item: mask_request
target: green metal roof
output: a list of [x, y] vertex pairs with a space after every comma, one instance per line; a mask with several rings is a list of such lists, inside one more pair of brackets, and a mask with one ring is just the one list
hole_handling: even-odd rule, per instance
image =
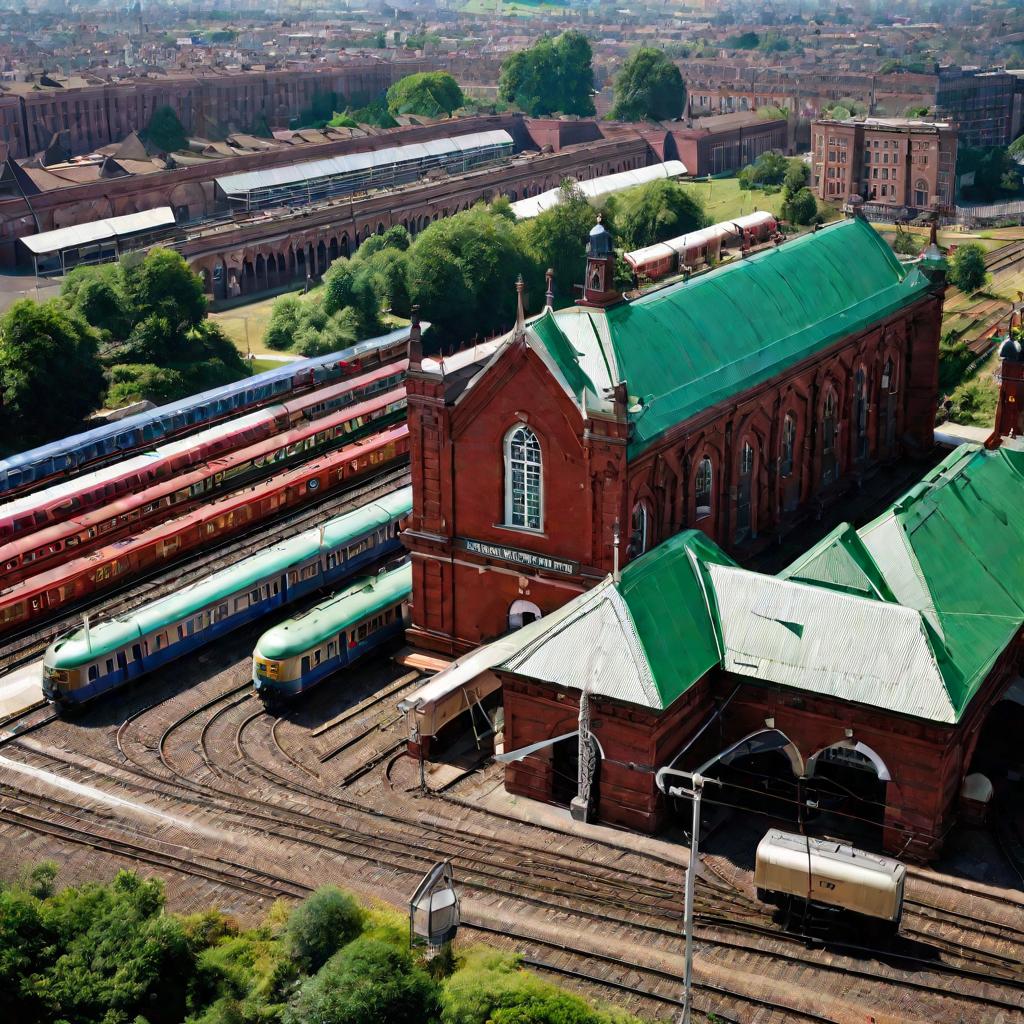
[[365, 577], [308, 610], [273, 627], [261, 636], [254, 651], [254, 656], [276, 660], [281, 660], [295, 657], [327, 641], [346, 628], [411, 595], [412, 583], [412, 567], [410, 561], [399, 567], [375, 577]]
[[[312, 557], [322, 545], [318, 528], [305, 532], [141, 607], [128, 616], [104, 621], [91, 626], [90, 643], [86, 643], [84, 629], [79, 629], [57, 640], [47, 651], [45, 663], [54, 668], [73, 669], [107, 655], [135, 639], [180, 621], [225, 597], [246, 589], [267, 576], [280, 574]], [[352, 512], [327, 520], [323, 528], [323, 547], [330, 548], [344, 546], [348, 541], [411, 511], [412, 489], [406, 486]]]
[[626, 567], [618, 583], [610, 578], [537, 624], [537, 632], [502, 664], [509, 671], [660, 710], [666, 708], [716, 664], [733, 674], [947, 724], [956, 723], [1024, 622], [1024, 442], [1008, 442], [996, 451], [962, 445], [874, 522], [857, 531], [842, 525], [777, 577], [742, 570], [700, 532], [679, 533]]
[[[917, 610], [924, 619], [955, 717], [959, 718], [995, 663], [1024, 622], [1024, 518], [1020, 514], [1024, 468], [1024, 451], [1017, 442], [1008, 442], [993, 452], [974, 445], [961, 445], [880, 517], [856, 532], [860, 543], [853, 559], [861, 574], [882, 577], [887, 591], [874, 596]], [[837, 541], [832, 534], [784, 571], [785, 576], [844, 590], [847, 582], [834, 570]]]
[[603, 389], [625, 379], [629, 393], [644, 404], [634, 416], [635, 430], [629, 449], [630, 458], [641, 454], [660, 434], [716, 403], [771, 378], [834, 343], [919, 299], [931, 286], [922, 272], [902, 266], [886, 243], [868, 223], [856, 217], [801, 236], [776, 248], [603, 310], [575, 307], [544, 315], [529, 325], [532, 339], [546, 351], [577, 399], [588, 389], [600, 407]]

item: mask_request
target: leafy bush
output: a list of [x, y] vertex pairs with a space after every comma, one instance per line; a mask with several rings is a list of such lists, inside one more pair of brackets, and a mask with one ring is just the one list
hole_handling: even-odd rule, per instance
[[952, 257], [949, 268], [949, 279], [951, 283], [965, 293], [972, 293], [981, 289], [988, 280], [985, 264], [985, 251], [978, 243], [968, 243], [958, 247]]
[[316, 972], [338, 949], [360, 935], [364, 920], [363, 911], [351, 896], [334, 887], [321, 887], [294, 910], [288, 922], [287, 930], [289, 946], [293, 957], [305, 971]]
[[617, 194], [609, 204], [618, 234], [618, 241], [625, 249], [630, 250], [678, 236], [705, 226], [707, 220], [702, 203], [698, 197], [675, 181], [663, 179]]
[[413, 964], [409, 955], [388, 943], [366, 938], [358, 938], [341, 950], [314, 976], [305, 981], [285, 1012], [283, 1024], [438, 1024], [440, 1006], [438, 986], [423, 969]]

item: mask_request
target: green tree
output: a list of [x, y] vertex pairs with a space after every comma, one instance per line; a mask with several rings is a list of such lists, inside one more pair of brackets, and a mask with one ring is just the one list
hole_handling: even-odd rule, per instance
[[1008, 154], [1016, 160], [1024, 159], [1024, 133], [1013, 141], [1008, 148]]
[[789, 161], [787, 170], [783, 182], [784, 188], [789, 192], [795, 193], [808, 184], [810, 177], [810, 167], [802, 159], [794, 158]]
[[637, 50], [627, 59], [615, 80], [614, 89], [615, 102], [611, 112], [614, 119], [625, 121], [660, 120], [681, 117], [685, 102], [685, 88], [679, 68], [659, 49], [644, 47]]
[[283, 351], [291, 348], [300, 323], [302, 303], [298, 297], [291, 295], [278, 298], [273, 305], [270, 318], [263, 339], [266, 346], [277, 351]]
[[191, 271], [181, 254], [173, 250], [158, 247], [149, 251], [141, 262], [122, 261], [119, 265], [123, 276], [123, 292], [136, 323], [153, 315], [166, 317], [176, 330], [186, 330], [204, 321], [208, 306], [200, 278]]
[[512, 286], [517, 274], [521, 273], [537, 286], [537, 271], [513, 222], [478, 203], [470, 210], [433, 223], [420, 234], [409, 251], [408, 277], [412, 300], [420, 305], [423, 314], [449, 342], [462, 342], [509, 326], [514, 321], [516, 296]]
[[465, 103], [463, 93], [453, 76], [442, 70], [408, 75], [392, 85], [387, 92], [387, 106], [392, 114], [408, 114], [437, 117], [443, 114], [449, 116]]
[[617, 195], [611, 205], [619, 243], [627, 250], [633, 250], [704, 227], [707, 221], [701, 200], [674, 180], [661, 179]]
[[360, 937], [340, 951], [314, 976], [305, 981], [284, 1014], [284, 1024], [438, 1024], [440, 1007], [438, 986], [424, 970], [413, 964], [408, 954], [385, 942]]
[[65, 890], [43, 905], [43, 922], [54, 937], [54, 959], [38, 964], [33, 982], [52, 1020], [72, 1020], [86, 1024], [126, 1024], [142, 1014], [150, 1024], [179, 1024], [185, 1014], [187, 987], [194, 970], [194, 957], [178, 920], [163, 913], [163, 890], [158, 880], [144, 881], [129, 872], [120, 872], [109, 886], [90, 884]]
[[747, 32], [729, 37], [723, 43], [724, 47], [728, 49], [739, 49], [752, 50], [757, 48], [760, 42], [760, 38], [757, 33], [748, 30]]
[[841, 105], [837, 104], [826, 111], [828, 117], [840, 121], [849, 119], [852, 115], [851, 110]]
[[351, 896], [332, 886], [325, 886], [318, 889], [293, 911], [288, 920], [287, 932], [289, 945], [292, 955], [305, 971], [312, 973], [318, 971], [338, 949], [352, 941], [360, 934], [364, 921], [363, 911]]
[[806, 225], [811, 223], [817, 215], [818, 211], [816, 198], [809, 188], [802, 187], [789, 198], [783, 201], [782, 214], [785, 219], [796, 225]]
[[595, 211], [577, 185], [567, 180], [560, 185], [561, 196], [558, 204], [535, 217], [522, 223], [519, 227], [529, 251], [539, 269], [553, 268], [555, 289], [562, 296], [569, 297], [573, 296], [573, 286], [583, 281], [587, 237], [595, 222]]
[[911, 232], [899, 230], [896, 234], [891, 244], [894, 251], [899, 254], [913, 256], [918, 254], [922, 247], [921, 241]]
[[324, 289], [323, 310], [326, 315], [330, 316], [348, 307], [354, 310], [360, 325], [360, 337], [368, 337], [380, 331], [380, 302], [374, 290], [371, 276], [362, 272], [362, 261], [358, 253], [351, 259], [340, 258], [334, 261], [323, 276]]
[[591, 46], [586, 37], [578, 31], [570, 30], [555, 39], [545, 36], [528, 49], [512, 54], [502, 65], [499, 78], [499, 94], [502, 99], [514, 104], [532, 117], [557, 112], [589, 116], [594, 114], [593, 95], [594, 83]]
[[161, 151], [167, 153], [183, 149], [187, 146], [188, 136], [174, 109], [165, 105], [155, 109], [151, 117], [145, 132], [146, 140]]
[[187, 393], [184, 375], [180, 372], [153, 364], [123, 364], [114, 365], [109, 374], [110, 385], [107, 398], [108, 404], [115, 408], [142, 400], [148, 400], [158, 405], [172, 401]]
[[981, 289], [986, 283], [988, 277], [985, 264], [985, 251], [978, 243], [968, 243], [958, 246], [950, 262], [949, 271], [949, 279], [951, 283], [965, 293], [972, 293]]
[[0, 319], [0, 419], [3, 444], [13, 449], [41, 443], [68, 434], [79, 428], [84, 418], [99, 406], [104, 390], [104, 380], [98, 357], [98, 337], [82, 318], [69, 311], [56, 299], [42, 304], [25, 299], [15, 302]]
[[757, 158], [754, 163], [745, 167], [738, 175], [741, 188], [748, 188], [754, 185], [778, 185], [783, 183], [790, 167], [790, 161], [779, 153], [772, 151], [766, 151]]

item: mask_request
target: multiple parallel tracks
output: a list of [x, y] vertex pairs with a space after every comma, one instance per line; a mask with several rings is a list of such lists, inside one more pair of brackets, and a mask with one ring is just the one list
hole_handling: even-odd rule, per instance
[[[2, 756], [149, 810], [129, 828], [71, 794], [55, 799], [12, 781], [0, 760], [0, 804], [10, 828], [24, 829], [53, 842], [87, 847], [175, 878], [186, 875], [233, 892], [297, 899], [315, 885], [330, 880], [399, 902], [433, 862], [451, 857], [463, 895], [465, 931], [521, 952], [534, 967], [660, 1016], [677, 1010], [679, 998], [682, 865], [669, 857], [599, 840], [578, 838], [490, 813], [454, 796], [418, 795], [415, 766], [394, 755], [403, 738], [393, 707], [418, 682], [412, 673], [373, 680], [347, 700], [327, 690], [281, 717], [266, 712], [235, 674], [137, 708], [117, 729], [85, 730], [57, 722], [52, 743], [45, 729], [9, 739]], [[697, 1014], [735, 1021], [845, 1022], [870, 1008], [903, 1007], [896, 1021], [1024, 1021], [1024, 923], [969, 886], [972, 914], [960, 910], [966, 894], [931, 882], [909, 893], [902, 940], [885, 953], [838, 944], [810, 951], [801, 939], [782, 932], [763, 907], [740, 885], [711, 869], [697, 887]], [[152, 819], [155, 808], [175, 820]]]

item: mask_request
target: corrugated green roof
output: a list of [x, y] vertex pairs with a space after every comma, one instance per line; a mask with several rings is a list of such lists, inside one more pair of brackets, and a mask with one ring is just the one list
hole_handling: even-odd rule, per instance
[[[608, 386], [594, 377], [603, 362], [611, 384], [625, 379], [629, 393], [643, 401], [629, 449], [630, 458], [642, 453], [660, 434], [716, 403], [773, 377], [806, 358], [918, 299], [931, 285], [921, 272], [903, 267], [883, 239], [864, 220], [854, 218], [801, 236], [778, 247], [602, 311], [573, 308], [546, 315], [529, 325], [578, 397], [585, 385]], [[583, 331], [582, 316], [589, 316], [594, 329]], [[580, 366], [593, 366], [594, 372], [585, 374]], [[589, 348], [600, 348], [600, 359]]]
[[537, 624], [537, 633], [502, 665], [510, 671], [660, 710], [672, 703], [716, 664], [735, 674], [947, 724], [958, 721], [994, 665], [1024, 623], [1024, 442], [1008, 442], [996, 452], [962, 445], [878, 519], [857, 532], [844, 524], [776, 578], [739, 568], [702, 534], [692, 530], [675, 536], [627, 566], [617, 583], [610, 578]]
[[410, 561], [397, 568], [374, 577], [365, 577], [308, 610], [273, 627], [262, 635], [256, 645], [254, 656], [277, 660], [292, 658], [320, 645], [348, 627], [409, 596], [412, 588], [412, 567]]
[[[97, 623], [90, 628], [90, 644], [86, 644], [84, 629], [79, 629], [56, 641], [46, 653], [46, 664], [61, 669], [75, 668], [106, 655], [139, 637], [179, 621], [226, 596], [244, 590], [267, 576], [282, 573], [312, 557], [321, 545], [319, 529], [313, 529], [268, 548], [206, 578], [141, 607], [128, 616]], [[335, 548], [397, 517], [408, 515], [412, 505], [412, 487], [404, 487], [351, 512], [330, 519], [324, 525], [323, 547]]]
[[667, 707], [720, 660], [717, 617], [713, 594], [704, 575], [704, 562], [731, 565], [736, 564], [700, 531], [690, 530], [674, 536], [624, 568], [617, 588], [627, 607], [663, 706]]
[[[956, 718], [961, 715], [995, 663], [1024, 622], [1024, 518], [1020, 513], [1024, 488], [1024, 450], [1012, 441], [992, 452], [973, 445], [961, 445], [885, 513], [857, 532], [856, 567], [866, 576], [882, 577], [888, 592], [875, 596], [915, 609], [923, 616]], [[783, 576], [846, 590], [847, 579], [835, 571], [837, 540], [833, 534], [788, 568]]]

